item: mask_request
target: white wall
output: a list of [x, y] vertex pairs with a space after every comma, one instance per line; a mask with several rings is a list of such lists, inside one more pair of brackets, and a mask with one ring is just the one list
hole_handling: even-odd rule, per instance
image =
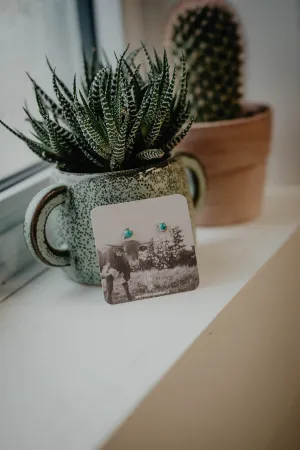
[[237, 8], [244, 23], [248, 45], [247, 84], [247, 98], [254, 100], [262, 100], [272, 104], [275, 112], [275, 120], [273, 152], [270, 162], [269, 180], [280, 183], [300, 183], [300, 2], [296, 0], [232, 0], [231, 3]]
[[[243, 22], [247, 39], [247, 51], [248, 61], [246, 69], [246, 94], [248, 99], [267, 102], [273, 105], [275, 113], [275, 121], [273, 147], [269, 168], [269, 178], [270, 182], [290, 184], [300, 183], [300, 2], [296, 0], [231, 0], [232, 5], [236, 7]], [[128, 21], [128, 10], [125, 16], [125, 35], [131, 42], [138, 43], [141, 38], [149, 45], [154, 45], [158, 48], [162, 47], [164, 26], [171, 7], [178, 2], [174, 0], [123, 0], [124, 8], [132, 7], [136, 14], [136, 18], [138, 34], [134, 32], [134, 20]]]

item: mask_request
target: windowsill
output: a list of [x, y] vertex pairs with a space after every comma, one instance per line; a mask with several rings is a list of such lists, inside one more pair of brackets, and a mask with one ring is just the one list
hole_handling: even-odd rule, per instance
[[0, 447], [5, 449], [44, 450], [56, 449], [73, 450], [92, 449], [104, 441], [113, 430], [124, 420], [162, 376], [208, 326], [221, 311], [257, 273], [293, 234], [300, 224], [300, 187], [295, 187], [269, 188], [264, 213], [259, 220], [251, 224], [215, 229], [202, 229], [198, 231], [201, 286], [194, 292], [112, 306], [105, 302], [98, 288], [79, 286], [66, 279], [62, 273], [55, 270], [47, 271], [0, 305], [0, 342], [1, 380], [2, 388], [0, 412]]
[[0, 297], [0, 302], [4, 300], [38, 274], [44, 270], [44, 267], [36, 263], [26, 246], [23, 235], [23, 226], [25, 213], [28, 205], [31, 200], [38, 192], [49, 184], [49, 176], [52, 170], [48, 168], [36, 173], [19, 182], [16, 177], [16, 183], [10, 187], [0, 192]]

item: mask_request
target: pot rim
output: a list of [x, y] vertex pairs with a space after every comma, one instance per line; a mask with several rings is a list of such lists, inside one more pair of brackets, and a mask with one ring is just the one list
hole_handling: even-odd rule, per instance
[[179, 154], [173, 154], [165, 160], [157, 162], [155, 165], [147, 165], [141, 167], [116, 171], [98, 172], [92, 173], [86, 172], [80, 173], [82, 172], [71, 172], [62, 170], [56, 167], [53, 168], [53, 171], [61, 176], [71, 179], [72, 177], [77, 178], [84, 180], [88, 180], [97, 177], [112, 177], [125, 176], [134, 174], [139, 173], [147, 173], [157, 168], [166, 166], [175, 160], [179, 159]]
[[241, 117], [233, 119], [208, 122], [194, 122], [191, 129], [214, 128], [229, 127], [237, 126], [241, 124], [249, 123], [264, 119], [272, 116], [273, 110], [272, 106], [266, 103], [252, 102], [243, 102], [242, 105], [246, 110], [250, 110], [255, 108], [259, 108], [263, 107], [265, 109], [262, 111], [259, 110], [252, 115], [248, 117]]

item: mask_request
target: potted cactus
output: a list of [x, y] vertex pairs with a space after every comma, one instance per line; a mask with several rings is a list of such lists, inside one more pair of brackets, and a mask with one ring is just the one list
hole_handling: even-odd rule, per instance
[[244, 56], [244, 44], [240, 22], [235, 11], [223, 0], [183, 0], [176, 5], [171, 14], [166, 30], [166, 44], [173, 58], [177, 63], [183, 53], [185, 55], [187, 69], [189, 73], [188, 86], [188, 93], [191, 104], [191, 109], [196, 119], [189, 134], [181, 144], [181, 148], [197, 157], [203, 163], [208, 180], [208, 186], [206, 202], [197, 219], [198, 225], [221, 225], [246, 221], [257, 217], [261, 210], [264, 188], [267, 158], [270, 150], [272, 111], [268, 105], [243, 102]]
[[[193, 171], [199, 187], [203, 186], [203, 177], [200, 166], [194, 158], [185, 156], [172, 156], [172, 150], [184, 137], [194, 121], [190, 116], [190, 107], [187, 99], [185, 60], [182, 58], [181, 77], [181, 88], [175, 92], [176, 67], [171, 73], [166, 51], [161, 59], [156, 53], [153, 58], [143, 46], [149, 69], [144, 78], [140, 73], [140, 65], [136, 66], [135, 57], [139, 50], [127, 55], [127, 50], [118, 58], [115, 70], [110, 64], [101, 64], [94, 59], [91, 65], [85, 63], [85, 76], [81, 89], [77, 89], [75, 76], [72, 90], [68, 89], [50, 64], [56, 101], [50, 98], [36, 82], [32, 80], [40, 116], [37, 120], [25, 107], [28, 120], [32, 124], [34, 140], [2, 123], [8, 129], [27, 144], [29, 148], [45, 160], [56, 165], [53, 178], [55, 185], [45, 189], [34, 198], [28, 208], [25, 220], [25, 238], [33, 255], [47, 265], [64, 267], [71, 278], [81, 283], [100, 284], [100, 276], [91, 223], [91, 210], [98, 206], [178, 193], [187, 196], [192, 214], [192, 203], [187, 182], [185, 167]], [[60, 216], [56, 221], [55, 234], [60, 245], [56, 248], [50, 245], [44, 232], [48, 215], [56, 206], [60, 206]], [[194, 203], [199, 204], [201, 189], [196, 189]]]

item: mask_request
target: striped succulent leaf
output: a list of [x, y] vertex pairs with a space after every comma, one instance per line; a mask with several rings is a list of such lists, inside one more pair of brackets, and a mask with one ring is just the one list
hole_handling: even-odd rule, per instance
[[177, 145], [178, 145], [187, 134], [195, 120], [195, 118], [192, 118], [186, 126], [183, 131], [182, 131], [178, 134], [171, 140], [164, 145], [163, 148], [168, 151], [170, 151]]
[[111, 96], [111, 100], [113, 107], [113, 112], [114, 120], [117, 130], [120, 130], [122, 121], [122, 95], [121, 91], [122, 87], [122, 77], [124, 76], [123, 71], [123, 63], [125, 55], [128, 49], [128, 45], [119, 60], [116, 55], [117, 63], [117, 67], [114, 75], [112, 79], [111, 91], [110, 92]]
[[[135, 60], [138, 55], [141, 51], [142, 50], [142, 46], [136, 49], [132, 50], [126, 58], [127, 63], [128, 61], [129, 66], [131, 66], [135, 64]], [[127, 50], [129, 47], [128, 45]]]
[[57, 82], [57, 78], [55, 72], [53, 73], [52, 82], [54, 91], [57, 98], [62, 111], [62, 114], [67, 122], [69, 123], [72, 128], [77, 126], [73, 123], [74, 121], [76, 124], [76, 120], [72, 105], [72, 103], [66, 99], [59, 89]]
[[62, 154], [66, 151], [66, 148], [62, 146], [63, 144], [63, 140], [59, 139], [59, 138], [56, 132], [52, 126], [52, 123], [49, 117], [49, 115], [45, 120], [47, 128], [49, 138], [49, 142], [50, 146], [52, 152], [57, 155]]
[[144, 43], [142, 42], [141, 44], [145, 54], [150, 70], [149, 69], [148, 74], [149, 80], [151, 80], [155, 73], [155, 65]]
[[60, 155], [51, 153], [47, 147], [30, 139], [26, 138], [22, 133], [18, 137], [25, 142], [30, 149], [37, 155], [43, 159], [45, 161], [51, 163], [56, 163], [61, 161], [63, 162], [64, 160], [60, 158]]
[[[138, 86], [138, 87], [144, 83], [140, 74], [140, 69], [142, 65], [142, 63], [141, 63], [134, 67], [134, 71], [132, 68], [130, 74], [129, 87], [131, 88], [134, 86]], [[126, 61], [123, 62], [126, 64]]]
[[76, 75], [75, 73], [73, 80], [73, 101], [76, 101], [77, 99], [77, 86], [76, 79]]
[[161, 115], [163, 119], [164, 120], [170, 116], [170, 108], [173, 97], [173, 93], [175, 85], [176, 75], [176, 67], [174, 67], [173, 72], [172, 78], [167, 88], [164, 96], [162, 100], [161, 111]]
[[128, 115], [126, 115], [124, 120], [122, 124], [112, 153], [112, 158], [114, 162], [114, 167], [116, 167], [116, 163], [119, 167], [121, 167], [124, 161], [126, 150], [126, 140], [128, 121]]
[[[59, 77], [56, 74], [56, 81], [58, 85], [61, 89], [67, 99], [71, 102], [73, 101], [73, 96], [71, 92]], [[47, 57], [46, 59], [47, 63], [52, 75], [55, 73], [55, 69], [52, 67]]]
[[187, 77], [186, 64], [185, 59], [183, 54], [182, 53], [181, 60], [181, 70], [182, 72], [181, 76], [180, 89], [180, 95], [178, 101], [179, 105], [184, 108], [186, 104], [187, 90]]
[[94, 78], [89, 91], [88, 98], [89, 103], [92, 109], [96, 114], [100, 114], [102, 110], [100, 98], [99, 94], [99, 90], [104, 76], [107, 71], [107, 67], [100, 69]]
[[108, 66], [103, 81], [104, 90], [105, 96], [107, 100], [109, 107], [111, 107], [111, 88], [113, 75], [113, 71], [111, 66]]
[[23, 109], [28, 117], [28, 119], [31, 124], [33, 129], [36, 133], [38, 138], [39, 139], [44, 143], [49, 143], [49, 138], [46, 127], [45, 128], [44, 122], [39, 121], [33, 117], [25, 107], [23, 107]]
[[[104, 165], [99, 159], [99, 157], [95, 157], [90, 145], [88, 141], [87, 141], [82, 133], [78, 134], [75, 135], [75, 139], [79, 148], [81, 153], [84, 155], [91, 165], [90, 166], [90, 170], [93, 172], [98, 172], [100, 167], [104, 167]], [[79, 170], [77, 171], [81, 173], [80, 165], [78, 165]]]
[[105, 53], [104, 49], [100, 48], [100, 54], [98, 55], [97, 49], [93, 47], [90, 58], [88, 57], [83, 48], [82, 50], [83, 72], [84, 74], [82, 78], [82, 88], [86, 98], [89, 94], [90, 88], [93, 81], [95, 77], [99, 70], [103, 68], [109, 64], [106, 53]]
[[145, 94], [140, 107], [136, 116], [136, 118], [130, 130], [127, 143], [128, 145], [128, 149], [129, 151], [133, 149], [135, 141], [135, 138], [147, 109], [151, 99], [151, 90], [149, 87]]
[[46, 161], [51, 163], [55, 163], [57, 160], [57, 155], [53, 155], [46, 145], [41, 144], [43, 143], [38, 143], [28, 138], [22, 133], [16, 130], [14, 130], [6, 124], [1, 120], [0, 119], [0, 123], [8, 130], [17, 137], [26, 143], [29, 148], [36, 154], [41, 158]]
[[45, 119], [48, 117], [48, 112], [37, 89], [35, 86], [35, 95], [38, 107], [40, 113], [44, 120]]
[[129, 115], [131, 123], [132, 122], [133, 122], [136, 116], [137, 108], [136, 110], [136, 105], [129, 85], [127, 80], [125, 76], [123, 76], [122, 79], [123, 96], [125, 107]]
[[81, 102], [82, 100], [82, 105], [78, 103], [77, 108], [78, 109], [79, 108], [82, 112], [82, 113], [87, 115], [95, 128], [105, 142], [105, 144], [109, 145], [109, 139], [107, 129], [103, 120], [103, 117], [97, 116], [96, 116], [91, 108], [88, 103], [83, 96], [81, 92], [80, 91]]
[[[133, 88], [133, 91], [135, 99], [136, 106], [139, 107], [141, 104], [143, 97], [143, 88], [146, 88], [146, 84], [143, 80], [140, 74], [140, 69], [142, 65], [142, 63], [138, 64], [140, 65], [134, 66], [134, 69], [132, 69], [130, 77], [129, 84], [130, 89]], [[126, 65], [126, 61], [124, 61], [125, 66]]]
[[169, 69], [170, 69], [167, 57], [166, 51], [164, 50], [163, 60], [162, 65], [162, 75], [163, 73], [162, 79], [161, 88], [160, 92], [161, 98], [164, 98], [166, 91], [169, 85], [170, 79]]
[[61, 146], [67, 149], [67, 148], [71, 148], [76, 146], [76, 141], [73, 133], [67, 129], [61, 126], [57, 123], [53, 121], [49, 120], [51, 121], [51, 126], [54, 131], [56, 134], [57, 138], [59, 141]]
[[152, 50], [154, 50], [154, 54], [157, 68], [159, 72], [161, 72], [163, 67], [163, 65], [162, 61], [157, 52], [155, 48]]
[[110, 93], [112, 98], [115, 98], [118, 84], [118, 82], [120, 78], [120, 73], [122, 69], [124, 58], [126, 53], [128, 49], [128, 45], [126, 49], [123, 53], [119, 59], [115, 53], [115, 55], [117, 62], [117, 66], [114, 74], [112, 80], [111, 89]]
[[149, 146], [151, 147], [155, 145], [156, 141], [160, 134], [160, 132], [162, 125], [162, 120], [160, 114], [158, 113], [154, 123], [153, 124], [151, 128], [145, 139], [145, 143]]
[[102, 87], [101, 86], [99, 90], [101, 102], [104, 118], [104, 122], [106, 127], [110, 145], [114, 146], [114, 145], [116, 141], [117, 132], [117, 128], [114, 119], [113, 114], [109, 105], [104, 91]]
[[96, 130], [89, 116], [85, 115], [79, 110], [77, 115], [80, 126], [83, 133], [91, 148], [91, 152], [96, 160], [100, 156], [101, 158], [109, 160], [111, 155], [110, 149], [101, 136]]
[[154, 80], [153, 82], [153, 86], [151, 94], [152, 99], [144, 118], [144, 122], [149, 126], [153, 127], [157, 119], [157, 112], [159, 108], [159, 102], [161, 99], [159, 95], [160, 84], [161, 80], [161, 76]]
[[54, 118], [58, 118], [62, 116], [62, 111], [61, 109], [53, 99], [47, 95], [43, 89], [34, 81], [28, 73], [27, 74], [33, 85], [35, 91], [37, 91], [41, 98], [46, 108], [53, 114]]
[[165, 154], [163, 150], [159, 149], [146, 149], [148, 150], [144, 150], [137, 154], [137, 158], [141, 160], [150, 161], [150, 160], [162, 158]]

